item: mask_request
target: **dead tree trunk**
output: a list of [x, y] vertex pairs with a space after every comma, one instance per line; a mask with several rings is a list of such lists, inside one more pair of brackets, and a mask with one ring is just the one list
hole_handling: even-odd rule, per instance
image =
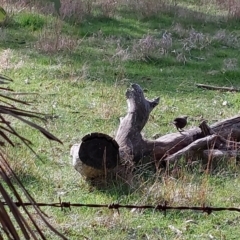
[[143, 157], [152, 153], [153, 148], [149, 147], [147, 141], [142, 137], [141, 132], [148, 120], [150, 112], [157, 106], [159, 102], [159, 97], [152, 100], [147, 100], [144, 96], [143, 92], [139, 85], [133, 83], [131, 87], [127, 90], [126, 95], [128, 107], [128, 111], [126, 116], [120, 120], [120, 125], [117, 132], [115, 139], [118, 142], [121, 162], [124, 163], [131, 161], [137, 162]]
[[[82, 143], [78, 145], [74, 145], [71, 150], [75, 168], [81, 173], [79, 166], [83, 163], [87, 166], [91, 167], [93, 171], [97, 170], [97, 175], [105, 173], [121, 165], [129, 165], [138, 163], [143, 157], [147, 156], [156, 162], [167, 161], [171, 163], [176, 163], [181, 157], [193, 158], [197, 156], [205, 156], [211, 153], [211, 157], [227, 156], [232, 156], [237, 153], [240, 146], [237, 142], [240, 141], [240, 115], [214, 124], [209, 127], [205, 122], [198, 127], [190, 129], [180, 133], [171, 133], [154, 140], [143, 139], [141, 132], [148, 120], [150, 112], [159, 104], [159, 97], [152, 100], [146, 99], [140, 86], [133, 83], [126, 93], [128, 109], [126, 116], [120, 120], [120, 124], [116, 135], [115, 140], [105, 134], [99, 134], [89, 135], [83, 139]], [[82, 173], [83, 175], [90, 176], [88, 173]], [[219, 151], [211, 151], [217, 148]]]

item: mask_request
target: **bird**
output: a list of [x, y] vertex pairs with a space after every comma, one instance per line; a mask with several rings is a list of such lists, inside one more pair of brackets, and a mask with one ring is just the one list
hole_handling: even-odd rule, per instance
[[182, 130], [187, 124], [187, 118], [189, 117], [185, 116], [181, 116], [183, 117], [178, 117], [174, 119], [173, 123], [176, 127], [179, 132], [180, 132], [184, 131]]

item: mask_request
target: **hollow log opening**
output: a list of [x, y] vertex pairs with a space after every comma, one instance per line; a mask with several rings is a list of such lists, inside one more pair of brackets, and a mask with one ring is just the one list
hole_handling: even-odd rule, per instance
[[82, 142], [79, 149], [79, 157], [83, 163], [91, 167], [98, 169], [112, 169], [118, 165], [119, 157], [119, 147], [116, 141], [109, 136], [105, 134], [101, 133], [91, 133], [82, 138]]

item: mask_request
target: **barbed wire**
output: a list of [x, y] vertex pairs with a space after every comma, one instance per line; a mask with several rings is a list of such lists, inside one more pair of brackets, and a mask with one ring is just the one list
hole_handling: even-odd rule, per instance
[[[152, 205], [125, 205], [117, 203], [105, 204], [91, 204], [75, 203], [65, 202], [61, 201], [61, 198], [59, 198], [59, 202], [53, 203], [36, 203], [35, 206], [42, 207], [48, 206], [51, 207], [56, 207], [61, 208], [61, 210], [67, 209], [71, 210], [71, 207], [81, 207], [100, 208], [104, 208], [113, 209], [117, 210], [120, 215], [119, 209], [121, 208], [132, 209], [152, 209], [156, 211], [160, 211], [164, 213], [165, 216], [168, 209], [169, 210], [182, 210], [180, 211], [187, 210], [200, 211], [204, 213], [211, 214], [212, 212], [223, 211], [233, 211], [240, 212], [240, 208], [230, 207], [214, 207], [206, 206], [204, 205], [200, 207], [196, 206], [197, 207], [189, 206], [168, 206], [166, 200], [164, 204]], [[17, 207], [26, 206], [31, 206], [34, 204], [30, 202], [14, 202]], [[4, 205], [9, 205], [5, 202], [0, 202]]]

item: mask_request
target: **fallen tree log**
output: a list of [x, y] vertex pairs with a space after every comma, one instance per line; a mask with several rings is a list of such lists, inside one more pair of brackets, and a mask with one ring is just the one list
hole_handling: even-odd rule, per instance
[[[194, 141], [190, 144], [176, 152], [165, 158], [164, 161], [171, 163], [176, 163], [180, 159], [184, 157], [189, 159], [196, 158], [196, 157], [203, 158], [207, 159], [220, 158], [219, 152], [215, 152], [210, 150], [216, 149], [220, 149], [226, 153], [221, 156], [227, 157], [225, 156], [232, 156], [232, 152], [240, 148], [240, 143], [237, 141], [231, 141], [231, 139], [238, 139], [240, 133], [237, 127], [230, 124], [236, 120], [235, 118], [230, 121], [226, 120], [219, 125], [219, 123], [210, 127], [206, 123], [204, 120], [199, 126], [201, 131], [202, 137]], [[206, 150], [210, 151], [208, 157], [206, 157]], [[230, 132], [225, 131], [229, 128], [231, 128]], [[230, 154], [227, 154], [228, 150]], [[223, 128], [224, 124], [226, 126]], [[205, 153], [203, 154], [204, 149]]]
[[240, 92], [240, 89], [232, 87], [222, 87], [209, 85], [203, 84], [197, 84], [195, 85], [199, 88], [202, 88], [210, 90], [226, 91], [231, 92]]
[[[150, 113], [159, 103], [159, 98], [149, 100], [145, 98], [143, 91], [140, 86], [132, 83], [131, 88], [127, 89], [126, 94], [128, 109], [126, 116], [120, 120], [120, 124], [116, 135], [115, 140], [105, 134], [95, 133], [90, 137], [84, 137], [81, 143], [72, 147], [71, 152], [73, 159], [74, 167], [83, 175], [90, 178], [95, 175], [98, 176], [114, 171], [120, 166], [131, 166], [138, 163], [143, 157], [149, 157], [149, 161], [153, 161], [156, 163], [164, 162], [175, 163], [182, 157], [194, 158], [198, 155], [203, 155], [203, 151], [208, 149], [221, 149], [225, 151], [237, 150], [240, 146], [237, 142], [240, 141], [240, 116], [235, 117], [221, 121], [210, 126], [207, 126], [206, 121], [199, 126], [182, 132], [167, 134], [154, 140], [149, 140], [144, 138], [141, 133], [148, 120]], [[79, 166], [83, 164], [91, 167], [91, 174], [87, 173], [90, 171], [81, 171]], [[87, 148], [82, 146], [86, 146], [86, 138], [88, 142]], [[93, 173], [96, 168], [96, 174]], [[99, 135], [102, 137], [100, 141]]]

